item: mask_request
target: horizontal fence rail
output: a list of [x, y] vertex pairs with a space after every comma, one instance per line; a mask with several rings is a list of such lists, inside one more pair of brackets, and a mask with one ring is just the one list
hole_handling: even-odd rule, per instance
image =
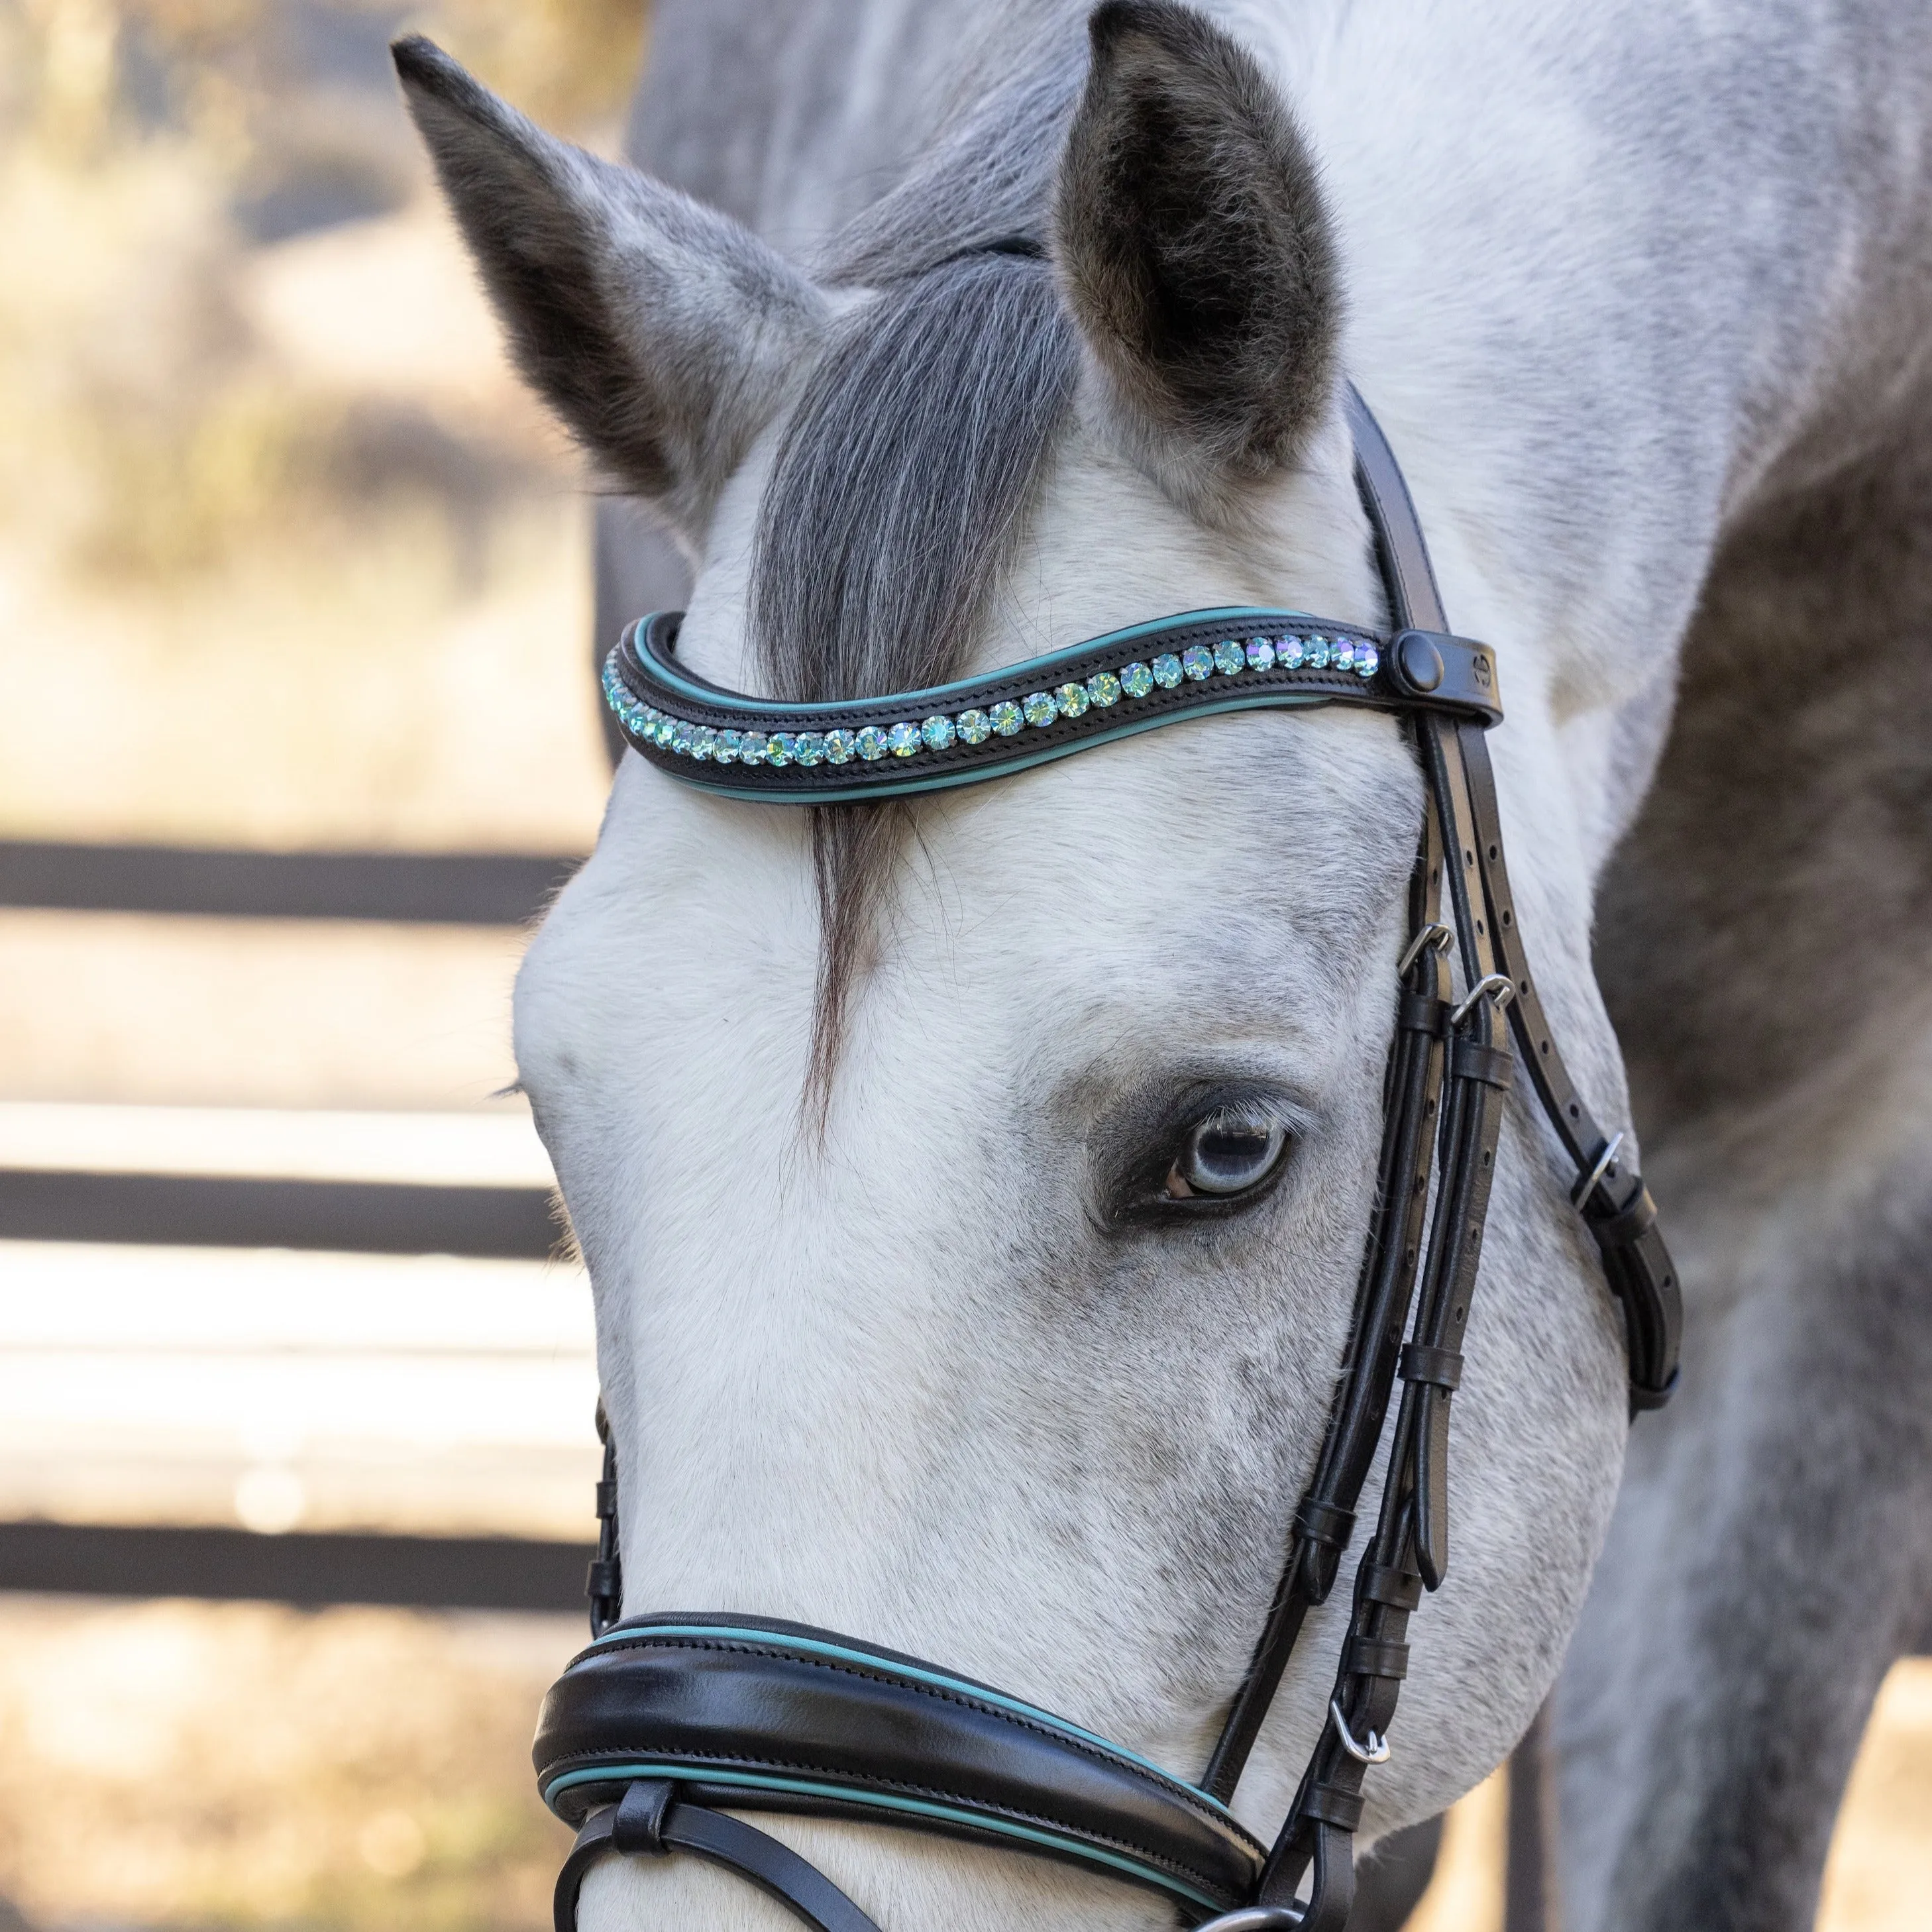
[[344, 1604], [401, 1607], [578, 1613], [584, 1611], [586, 1567], [596, 1553], [594, 1544], [521, 1538], [304, 1532], [272, 1535], [224, 1527], [130, 1526], [20, 1522], [0, 1524], [0, 1591], [97, 1595], [278, 1601], [309, 1608]]
[[104, 910], [172, 915], [482, 925], [520, 925], [535, 920], [582, 862], [581, 857], [401, 852], [271, 852], [158, 845], [0, 841], [0, 906], [46, 910]]
[[278, 1248], [544, 1260], [559, 1250], [565, 1238], [548, 1190], [522, 1187], [445, 1186], [207, 1176], [0, 1169], [0, 1238], [14, 1240]]

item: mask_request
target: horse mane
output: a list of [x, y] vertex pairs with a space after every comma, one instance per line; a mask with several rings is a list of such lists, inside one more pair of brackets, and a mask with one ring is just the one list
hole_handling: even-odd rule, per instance
[[[868, 292], [806, 380], [781, 442], [760, 508], [752, 569], [750, 622], [761, 671], [775, 694], [807, 701], [874, 695], [940, 682], [962, 674], [976, 624], [1006, 561], [1075, 392], [1079, 347], [1043, 253], [1054, 170], [1084, 71], [1084, 48], [972, 104], [900, 185], [858, 218], [830, 244], [824, 278]], [[823, 939], [807, 1105], [822, 1115], [854, 988], [870, 958], [890, 875], [911, 832], [910, 809], [887, 802], [814, 808], [811, 827]]]

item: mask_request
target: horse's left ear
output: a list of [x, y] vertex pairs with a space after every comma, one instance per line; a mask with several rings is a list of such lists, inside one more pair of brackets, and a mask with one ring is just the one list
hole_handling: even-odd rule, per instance
[[1136, 460], [1190, 508], [1211, 514], [1293, 461], [1331, 394], [1339, 298], [1332, 245], [1313, 165], [1286, 106], [1246, 51], [1191, 9], [1162, 0], [1108, 0], [1090, 16], [1091, 66], [1060, 167], [1053, 250], [1066, 299], [1083, 336], [1108, 413]]

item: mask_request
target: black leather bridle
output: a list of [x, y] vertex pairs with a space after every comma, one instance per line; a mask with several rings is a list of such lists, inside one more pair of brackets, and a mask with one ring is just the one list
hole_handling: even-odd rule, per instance
[[[1679, 1294], [1648, 1191], [1576, 1093], [1556, 1048], [1521, 945], [1484, 732], [1502, 718], [1493, 653], [1449, 633], [1420, 526], [1399, 467], [1372, 414], [1349, 390], [1358, 482], [1374, 529], [1394, 629], [1386, 638], [1291, 612], [1197, 613], [1136, 628], [984, 679], [849, 705], [782, 705], [722, 691], [674, 663], [675, 616], [634, 626], [612, 657], [605, 686], [631, 744], [679, 779], [739, 797], [794, 804], [902, 795], [985, 780], [1182, 717], [1242, 708], [1345, 702], [1396, 711], [1408, 723], [1427, 780], [1424, 829], [1409, 888], [1376, 1200], [1346, 1354], [1312, 1478], [1294, 1514], [1280, 1585], [1198, 1785], [992, 1687], [836, 1634], [751, 1616], [658, 1614], [622, 1622], [614, 1449], [607, 1430], [599, 1558], [591, 1568], [592, 1641], [548, 1695], [533, 1753], [546, 1802], [580, 1831], [556, 1891], [556, 1932], [572, 1932], [583, 1876], [602, 1856], [692, 1853], [742, 1875], [822, 1932], [878, 1932], [856, 1905], [800, 1856], [724, 1809], [886, 1822], [1058, 1857], [1164, 1892], [1197, 1932], [1341, 1932], [1353, 1896], [1352, 1846], [1367, 1768], [1382, 1760], [1408, 1657], [1408, 1618], [1448, 1570], [1448, 1439], [1506, 1096], [1519, 1059], [1578, 1177], [1570, 1197], [1594, 1238], [1624, 1318], [1632, 1412], [1662, 1404], [1676, 1381]], [[1328, 1720], [1273, 1846], [1252, 1838], [1226, 1809], [1307, 1616], [1333, 1589], [1396, 1381], [1402, 1384], [1379, 1510], [1359, 1566]], [[1453, 997], [1448, 947], [1459, 950], [1465, 995]]]

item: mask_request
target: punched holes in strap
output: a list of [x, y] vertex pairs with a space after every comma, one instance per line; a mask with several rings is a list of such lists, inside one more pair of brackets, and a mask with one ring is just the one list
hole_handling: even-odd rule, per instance
[[1450, 1391], [1460, 1387], [1464, 1359], [1459, 1351], [1411, 1342], [1402, 1348], [1400, 1356], [1400, 1375], [1406, 1382], [1434, 1385]]

